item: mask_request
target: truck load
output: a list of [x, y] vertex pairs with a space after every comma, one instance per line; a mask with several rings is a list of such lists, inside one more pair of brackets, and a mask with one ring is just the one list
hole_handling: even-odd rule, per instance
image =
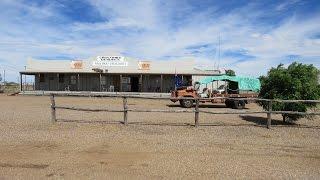
[[[201, 103], [209, 102], [214, 103], [225, 103], [226, 107], [231, 108], [237, 109], [241, 109], [245, 108], [245, 104], [250, 102], [242, 99], [247, 98], [253, 98], [258, 97], [258, 93], [260, 90], [261, 85], [259, 79], [246, 76], [236, 76], [220, 75], [218, 76], [209, 76], [204, 78], [197, 82], [195, 82], [193, 86], [185, 86], [179, 87], [175, 90], [171, 92], [171, 101], [174, 102], [180, 101], [179, 102], [182, 107], [188, 108], [192, 107], [195, 99], [200, 99]], [[206, 87], [200, 90], [200, 85], [211, 83], [217, 81], [223, 81], [226, 83], [215, 89], [210, 89]], [[215, 97], [222, 97], [233, 98], [231, 99], [212, 99]], [[185, 97], [189, 98], [191, 99], [180, 99]]]

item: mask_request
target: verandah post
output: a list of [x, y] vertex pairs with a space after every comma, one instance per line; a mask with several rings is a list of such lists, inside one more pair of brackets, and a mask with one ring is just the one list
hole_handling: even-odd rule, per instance
[[80, 74], [78, 72], [77, 77], [77, 91], [80, 91]]
[[54, 94], [52, 94], [50, 95], [51, 107], [51, 119], [52, 123], [55, 123], [56, 121], [56, 114], [55, 101]]
[[194, 101], [196, 101], [195, 112], [195, 127], [198, 127], [199, 125], [199, 99], [198, 98]]
[[271, 99], [268, 103], [268, 107], [267, 120], [268, 118], [267, 123], [267, 128], [270, 129], [271, 128], [271, 124], [272, 116], [271, 118], [272, 105], [272, 101]]
[[61, 74], [57, 73], [57, 91], [61, 90], [60, 89], [60, 75]]
[[103, 91], [102, 90], [102, 82], [101, 84], [102, 76], [100, 72], [99, 74], [99, 92]]
[[22, 73], [20, 73], [20, 91], [23, 91], [23, 86]]
[[128, 125], [127, 119], [128, 111], [127, 101], [127, 97], [123, 97], [123, 101], [124, 115], [124, 125]]

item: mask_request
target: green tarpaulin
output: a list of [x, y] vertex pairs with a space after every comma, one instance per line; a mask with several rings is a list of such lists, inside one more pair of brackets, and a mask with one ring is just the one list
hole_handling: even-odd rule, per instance
[[199, 81], [202, 84], [206, 84], [210, 83], [214, 81], [229, 81], [238, 82], [239, 90], [249, 90], [257, 92], [261, 90], [260, 89], [261, 85], [259, 79], [246, 76], [234, 76], [222, 75], [220, 76], [209, 76], [204, 78]]

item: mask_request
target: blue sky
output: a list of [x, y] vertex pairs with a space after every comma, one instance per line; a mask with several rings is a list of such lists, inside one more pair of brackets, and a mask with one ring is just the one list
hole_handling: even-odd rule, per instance
[[[232, 0], [225, 1], [211, 0], [173, 0], [167, 1], [133, 0], [0, 0], [0, 55], [0, 71], [6, 70], [8, 80], [17, 81], [18, 71], [23, 69], [28, 58], [45, 59], [85, 59], [92, 56], [121, 54], [132, 57], [153, 60], [194, 59], [199, 66], [204, 67], [218, 66], [227, 69], [234, 69], [238, 74], [258, 76], [266, 73], [268, 69], [280, 63], [288, 64], [295, 61], [311, 64], [320, 67], [320, 0], [264, 1], [254, 1]], [[220, 37], [220, 62], [219, 59], [219, 35]]]

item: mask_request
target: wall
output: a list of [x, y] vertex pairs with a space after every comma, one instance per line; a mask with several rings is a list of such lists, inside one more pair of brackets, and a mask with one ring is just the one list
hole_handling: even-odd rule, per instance
[[[110, 86], [114, 86], [114, 91], [120, 91], [120, 75], [101, 74], [101, 89], [100, 86], [100, 81], [99, 74], [79, 74], [79, 81], [77, 74], [59, 74], [59, 75], [51, 73], [44, 74], [44, 82], [40, 82], [40, 74], [35, 75], [35, 86], [36, 90], [55, 91], [68, 91], [66, 90], [75, 91], [110, 91]], [[140, 75], [123, 75], [123, 77], [139, 77], [139, 91], [146, 92], [161, 92], [161, 75], [142, 75], [142, 80]], [[174, 75], [163, 75], [162, 92], [170, 92], [170, 90], [174, 90], [175, 84]], [[191, 78], [191, 76], [184, 76], [184, 84], [187, 84], [187, 80]], [[125, 84], [121, 84], [124, 92], [126, 89]]]

